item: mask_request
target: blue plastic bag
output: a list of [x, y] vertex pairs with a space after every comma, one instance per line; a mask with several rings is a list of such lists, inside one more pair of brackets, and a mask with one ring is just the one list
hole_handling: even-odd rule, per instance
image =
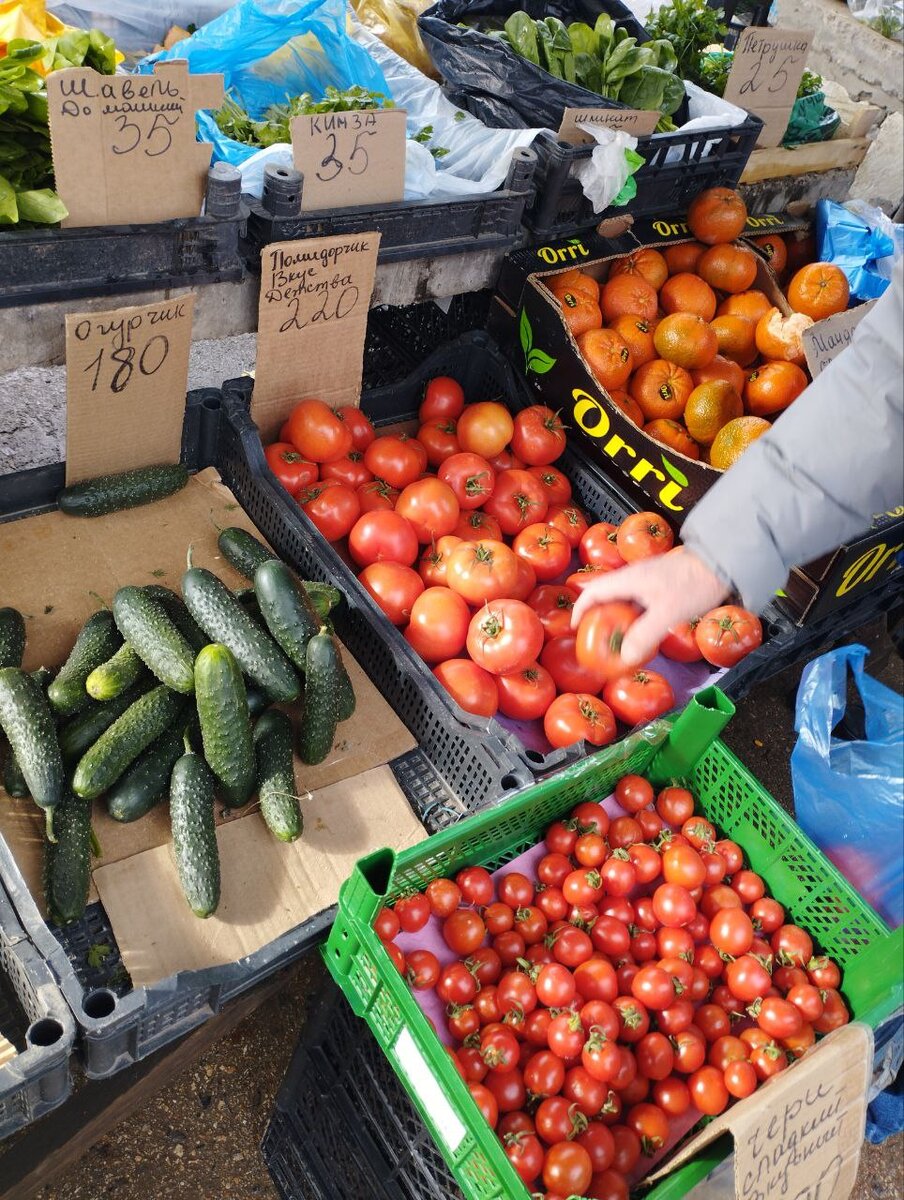
[[[356, 84], [370, 90], [389, 94], [383, 73], [366, 50], [347, 36], [345, 0], [239, 0], [233, 7], [169, 50], [144, 58], [136, 68], [143, 73], [151, 72], [156, 61], [187, 60], [192, 73], [223, 73], [225, 86], [255, 119], [261, 118], [268, 107], [308, 91], [319, 100], [329, 85], [344, 89]], [[258, 151], [258, 147], [247, 146], [223, 135], [208, 112], [198, 113], [199, 137], [214, 144], [213, 160], [239, 164]]]
[[[890, 283], [891, 273], [889, 265], [902, 251], [904, 233], [901, 228], [884, 219], [885, 229], [878, 223], [869, 223], [846, 207], [823, 198], [816, 205], [816, 239], [818, 260], [835, 264], [843, 271], [849, 283], [851, 301], [862, 302], [875, 299], [882, 295]], [[880, 262], [886, 258], [889, 262], [880, 267]]]
[[[866, 647], [854, 644], [825, 654], [806, 667], [798, 690], [795, 726], [799, 736], [790, 760], [797, 822], [892, 928], [904, 924], [904, 699], [865, 673]], [[849, 668], [864, 706], [866, 740], [850, 741], [833, 736], [833, 731], [845, 713]]]

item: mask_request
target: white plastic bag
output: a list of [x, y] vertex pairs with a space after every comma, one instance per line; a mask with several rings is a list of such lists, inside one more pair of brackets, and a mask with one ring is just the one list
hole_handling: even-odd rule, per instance
[[118, 49], [125, 51], [147, 53], [157, 44], [161, 44], [172, 26], [186, 28], [190, 24], [199, 27], [218, 16], [231, 7], [233, 0], [114, 0], [87, 0], [72, 2], [65, 0], [47, 0], [46, 9], [63, 22], [81, 28], [97, 28], [112, 37]]
[[579, 123], [579, 127], [597, 141], [590, 158], [579, 163], [575, 169], [575, 176], [580, 180], [585, 198], [592, 204], [595, 213], [602, 213], [620, 193], [626, 182], [631, 169], [625, 154], [625, 150], [636, 150], [638, 139], [622, 131]]

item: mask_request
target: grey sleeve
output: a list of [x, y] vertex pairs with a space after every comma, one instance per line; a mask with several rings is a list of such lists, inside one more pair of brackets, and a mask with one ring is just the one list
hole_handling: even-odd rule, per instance
[[856, 330], [851, 343], [777, 420], [772, 430], [758, 439], [698, 503], [682, 528], [682, 541], [740, 594], [746, 606], [758, 612], [785, 582], [790, 566], [812, 560], [868, 528], [873, 517], [904, 500], [904, 260], [898, 260], [890, 286]]

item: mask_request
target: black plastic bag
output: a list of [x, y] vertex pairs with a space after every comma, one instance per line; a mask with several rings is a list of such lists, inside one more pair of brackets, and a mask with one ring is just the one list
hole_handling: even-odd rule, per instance
[[459, 28], [459, 22], [473, 22], [480, 18], [495, 18], [503, 23], [512, 13], [523, 9], [533, 18], [557, 17], [567, 24], [581, 20], [593, 27], [599, 14], [606, 13], [640, 43], [650, 39], [629, 8], [618, 0], [492, 0], [441, 0], [419, 17], [418, 24], [425, 46], [443, 81], [450, 99], [493, 127], [559, 128], [565, 107], [623, 108], [627, 106], [553, 76], [540, 67], [514, 53], [506, 43], [473, 29]]

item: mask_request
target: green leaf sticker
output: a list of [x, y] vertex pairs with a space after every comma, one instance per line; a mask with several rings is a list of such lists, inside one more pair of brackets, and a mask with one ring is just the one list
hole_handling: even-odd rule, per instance
[[526, 310], [522, 309], [519, 324], [519, 335], [521, 347], [526, 358], [530, 351], [532, 346], [532, 328]]
[[532, 371], [537, 374], [545, 374], [554, 366], [557, 360], [539, 349], [532, 349], [527, 356], [527, 371]]
[[689, 486], [689, 479], [663, 455], [661, 455], [662, 461], [665, 469], [672, 479], [683, 487]]

